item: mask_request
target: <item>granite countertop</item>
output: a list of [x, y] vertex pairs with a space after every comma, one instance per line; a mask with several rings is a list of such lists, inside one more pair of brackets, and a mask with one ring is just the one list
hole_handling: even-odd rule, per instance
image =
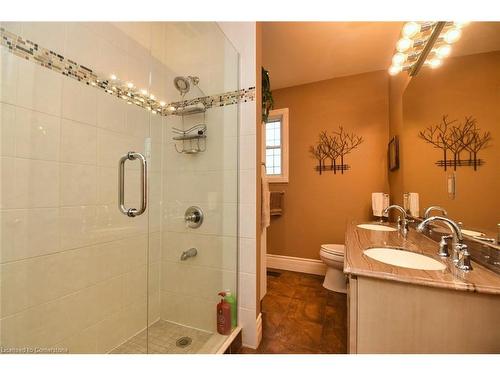
[[[500, 294], [500, 276], [479, 264], [473, 261], [472, 264], [473, 270], [467, 272], [457, 269], [450, 258], [441, 258], [437, 255], [438, 243], [411, 228], [405, 240], [398, 231], [375, 231], [358, 228], [357, 224], [367, 222], [352, 221], [347, 227], [345, 246], [344, 272], [347, 274], [370, 277], [420, 285], [481, 293]], [[439, 271], [418, 270], [394, 266], [377, 261], [365, 255], [363, 251], [370, 247], [396, 247], [426, 255], [445, 264], [447, 269]]]

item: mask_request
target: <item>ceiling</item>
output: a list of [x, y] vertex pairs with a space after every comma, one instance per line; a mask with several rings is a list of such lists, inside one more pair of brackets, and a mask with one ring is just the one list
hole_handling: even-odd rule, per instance
[[[272, 90], [344, 76], [386, 69], [390, 66], [396, 42], [399, 38], [403, 22], [262, 22], [262, 54], [263, 66], [270, 71]], [[464, 29], [462, 38], [454, 45], [452, 56], [458, 56], [500, 50], [500, 22], [473, 22]]]
[[263, 66], [270, 72], [272, 89], [278, 89], [337, 77], [387, 69], [390, 65], [395, 45], [399, 37], [403, 22], [262, 22], [262, 52]]

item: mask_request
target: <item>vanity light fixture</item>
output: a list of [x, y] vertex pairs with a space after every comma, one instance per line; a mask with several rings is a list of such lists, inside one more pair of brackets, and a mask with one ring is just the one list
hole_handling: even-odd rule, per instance
[[424, 65], [433, 68], [441, 66], [444, 58], [450, 55], [451, 51], [451, 45], [460, 39], [462, 32], [462, 28], [468, 25], [468, 22], [449, 22], [443, 21], [433, 22], [418, 22], [412, 21], [404, 24], [401, 34], [402, 36], [396, 44], [396, 50], [392, 60], [392, 64], [388, 71], [390, 75], [396, 75], [403, 71], [407, 71], [410, 76], [415, 76]]

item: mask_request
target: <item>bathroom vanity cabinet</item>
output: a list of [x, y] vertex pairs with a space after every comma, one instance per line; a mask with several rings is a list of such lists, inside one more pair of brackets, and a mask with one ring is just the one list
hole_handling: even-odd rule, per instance
[[[348, 343], [349, 353], [500, 353], [500, 323], [497, 318], [500, 314], [500, 276], [474, 262], [473, 270], [469, 272], [458, 271], [452, 263], [436, 256], [437, 243], [416, 232], [411, 232], [406, 240], [397, 232], [375, 232], [358, 228], [354, 223], [349, 226], [346, 236], [346, 252], [344, 270], [348, 277]], [[363, 254], [363, 250], [373, 246], [397, 246], [435, 258], [446, 265], [446, 269], [439, 271], [428, 271], [392, 266], [372, 259]]]

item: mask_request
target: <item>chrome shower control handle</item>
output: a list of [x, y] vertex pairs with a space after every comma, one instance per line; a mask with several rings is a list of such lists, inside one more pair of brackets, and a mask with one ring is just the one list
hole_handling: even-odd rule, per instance
[[186, 211], [184, 217], [186, 224], [189, 228], [198, 228], [203, 222], [204, 216], [203, 212], [200, 207], [194, 206], [190, 206]]

